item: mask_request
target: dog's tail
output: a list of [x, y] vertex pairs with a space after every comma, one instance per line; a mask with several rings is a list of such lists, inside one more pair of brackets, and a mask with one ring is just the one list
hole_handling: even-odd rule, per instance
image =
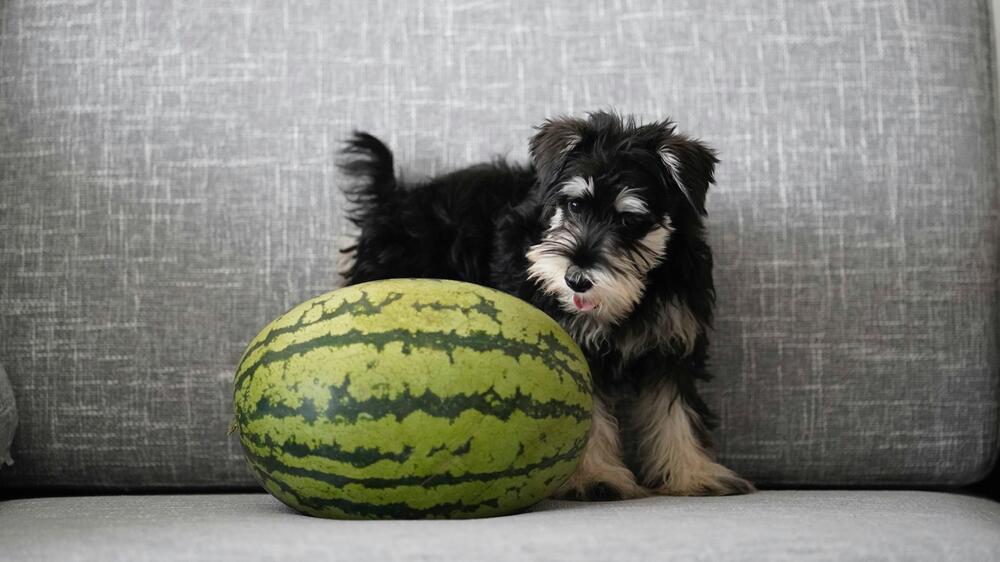
[[342, 189], [353, 208], [348, 211], [348, 219], [359, 227], [369, 213], [379, 208], [385, 208], [397, 187], [397, 183], [394, 172], [394, 158], [390, 149], [379, 139], [365, 132], [355, 131], [352, 138], [347, 141], [343, 153], [345, 158], [339, 165], [344, 174], [352, 180]]
[[372, 225], [383, 222], [385, 217], [393, 217], [397, 211], [393, 196], [398, 186], [394, 171], [394, 157], [389, 148], [377, 138], [367, 133], [355, 131], [352, 137], [346, 141], [339, 166], [347, 179], [342, 189], [349, 204], [345, 216], [354, 228], [348, 227], [338, 242], [339, 249], [338, 270], [346, 284], [352, 284], [361, 279], [374, 278], [361, 271], [358, 256], [366, 226], [378, 233], [378, 228]]

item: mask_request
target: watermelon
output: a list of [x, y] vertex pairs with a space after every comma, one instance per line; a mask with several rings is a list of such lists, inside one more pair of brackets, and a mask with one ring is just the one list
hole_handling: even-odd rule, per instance
[[555, 321], [534, 307], [510, 295], [468, 283], [441, 280], [399, 279], [372, 282], [343, 288], [306, 301], [273, 321], [250, 342], [234, 376], [236, 425], [250, 470], [266, 490], [290, 507], [311, 516], [348, 519], [389, 518], [467, 518], [515, 513], [552, 494], [574, 472], [586, 443], [591, 417], [591, 381], [587, 364], [578, 346]]

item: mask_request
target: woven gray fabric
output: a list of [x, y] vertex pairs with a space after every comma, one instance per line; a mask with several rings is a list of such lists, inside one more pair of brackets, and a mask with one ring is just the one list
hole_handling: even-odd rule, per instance
[[966, 496], [915, 492], [798, 492], [786, 491], [731, 498], [663, 498], [611, 503], [546, 502], [532, 513], [487, 520], [350, 522], [316, 519], [296, 514], [268, 495], [108, 496], [19, 500], [0, 504], [0, 560], [125, 560], [137, 562], [159, 560], [209, 560], [213, 561], [298, 560], [554, 561], [605, 560], [792, 560], [900, 560], [955, 561], [993, 560], [1000, 551], [1000, 503]]
[[275, 2], [263, 0], [69, 4], [55, 0], [4, 2], [0, 40], [0, 353], [19, 397], [22, 425], [13, 469], [0, 473], [2, 485], [185, 486], [251, 485], [236, 441], [224, 436], [231, 409], [231, 373], [244, 345], [265, 323], [298, 301], [332, 288], [336, 241], [344, 226], [333, 155], [351, 128], [369, 129], [390, 141], [407, 176], [418, 176], [502, 154], [523, 160], [532, 125], [549, 115], [613, 106], [651, 120], [672, 115], [684, 129], [718, 147], [723, 161], [709, 203], [711, 237], [717, 254], [718, 314], [713, 342], [715, 381], [704, 388], [722, 418], [718, 434], [723, 460], [760, 483], [941, 484], [970, 482], [983, 474], [998, 445], [998, 231], [989, 21], [986, 1], [768, 2], [745, 0], [626, 1], [583, 6], [578, 2]]
[[10, 449], [18, 423], [17, 411], [12, 388], [2, 365], [0, 365], [0, 469], [13, 462], [12, 458], [10, 454]]

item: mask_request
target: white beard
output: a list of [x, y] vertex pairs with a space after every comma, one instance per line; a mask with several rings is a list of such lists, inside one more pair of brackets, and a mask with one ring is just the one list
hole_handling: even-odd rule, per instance
[[666, 248], [673, 230], [668, 218], [648, 232], [633, 251], [623, 252], [615, 248], [607, 247], [601, 249], [611, 267], [598, 266], [587, 270], [593, 285], [584, 295], [588, 302], [597, 303], [593, 309], [581, 311], [574, 302], [575, 292], [566, 285], [565, 274], [572, 263], [564, 254], [566, 248], [571, 248], [577, 242], [574, 234], [563, 227], [563, 216], [561, 210], [556, 210], [550, 222], [550, 227], [540, 243], [530, 247], [526, 255], [529, 261], [528, 277], [540, 284], [542, 291], [556, 299], [563, 310], [571, 314], [564, 327], [570, 332], [581, 346], [594, 349], [607, 340], [613, 327], [630, 314], [646, 292], [646, 274], [665, 259]]

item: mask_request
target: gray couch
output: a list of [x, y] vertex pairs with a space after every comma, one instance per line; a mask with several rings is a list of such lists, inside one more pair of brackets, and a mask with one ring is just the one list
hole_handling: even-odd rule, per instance
[[[9, 375], [20, 421], [12, 452], [15, 464], [0, 470], [0, 559], [421, 559], [569, 560], [574, 559], [1000, 559], [1000, 504], [966, 489], [987, 476], [1000, 451], [1000, 222], [990, 13], [986, 0], [953, 2], [923, 0], [839, 1], [679, 0], [667, 2], [360, 2], [13, 0], [0, 4], [0, 360]], [[500, 154], [524, 160], [531, 126], [546, 116], [612, 107], [650, 119], [666, 117], [717, 147], [723, 160], [708, 204], [719, 299], [712, 349], [715, 380], [702, 388], [722, 420], [717, 435], [721, 459], [767, 491], [734, 498], [661, 498], [609, 503], [546, 502], [527, 514], [481, 521], [339, 522], [300, 517], [257, 489], [228, 428], [233, 367], [249, 337], [286, 308], [335, 285], [336, 242], [345, 227], [334, 154], [352, 128], [368, 129], [391, 141], [404, 175], [420, 176]]]

